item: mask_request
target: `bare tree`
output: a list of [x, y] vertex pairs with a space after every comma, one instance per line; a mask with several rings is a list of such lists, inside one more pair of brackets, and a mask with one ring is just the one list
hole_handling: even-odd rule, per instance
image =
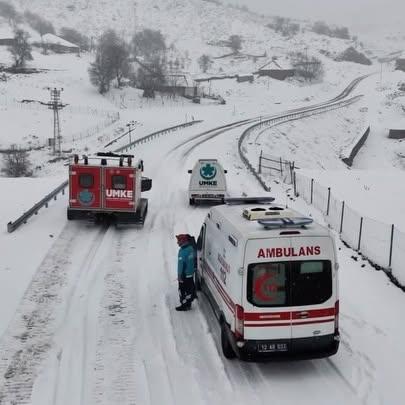
[[129, 53], [127, 44], [112, 30], [108, 30], [100, 38], [96, 53], [96, 59], [90, 66], [89, 70], [90, 80], [92, 84], [98, 87], [100, 93], [103, 94], [109, 90], [112, 80], [116, 78], [118, 87], [121, 86], [123, 77], [129, 75], [130, 71], [129, 62]]
[[141, 56], [148, 60], [149, 59], [154, 58], [158, 55], [162, 55], [166, 50], [166, 46], [164, 38], [161, 32], [159, 31], [148, 29], [146, 29], [135, 34], [132, 40], [132, 48], [134, 55], [138, 57]]
[[212, 61], [209, 55], [203, 54], [198, 60], [199, 65], [202, 71], [205, 73], [209, 70], [212, 65]]
[[165, 68], [166, 64], [164, 58], [156, 56], [146, 63], [141, 63], [140, 62], [141, 66], [138, 70], [137, 79], [138, 87], [144, 90], [144, 97], [155, 98], [155, 91], [161, 86], [165, 85]]
[[14, 65], [16, 68], [25, 67], [25, 62], [29, 60], [33, 60], [31, 52], [32, 48], [28, 41], [29, 37], [28, 33], [20, 29], [15, 32], [14, 43], [8, 49], [12, 54], [15, 62]]
[[55, 30], [52, 23], [40, 16], [40, 15], [33, 13], [29, 11], [25, 11], [24, 16], [28, 24], [36, 31], [42, 36], [48, 33], [55, 34]]
[[229, 46], [233, 51], [234, 53], [238, 53], [242, 48], [242, 40], [240, 36], [238, 35], [231, 35], [229, 38], [228, 43], [229, 41]]
[[100, 94], [104, 94], [109, 91], [111, 82], [113, 78], [113, 72], [107, 56], [97, 49], [95, 61], [90, 64], [89, 70], [90, 81], [93, 85], [97, 87]]
[[313, 56], [309, 56], [307, 53], [299, 52], [295, 52], [290, 55], [292, 61], [292, 65], [295, 71], [295, 75], [303, 78], [310, 81], [314, 80], [318, 80], [322, 78], [324, 71], [322, 62], [317, 58]]
[[2, 170], [6, 176], [11, 177], [27, 177], [32, 176], [31, 165], [29, 160], [27, 151], [20, 149], [15, 145], [12, 145], [9, 151], [5, 153], [3, 158], [4, 162], [4, 167]]
[[4, 1], [0, 1], [0, 15], [9, 20], [9, 23], [15, 23], [20, 21], [21, 17], [13, 5], [8, 3]]

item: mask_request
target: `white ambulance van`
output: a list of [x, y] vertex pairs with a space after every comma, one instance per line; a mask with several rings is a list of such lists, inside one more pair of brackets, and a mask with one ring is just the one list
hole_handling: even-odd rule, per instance
[[262, 200], [250, 199], [249, 204], [242, 200], [227, 199], [227, 204], [211, 208], [204, 222], [197, 242], [198, 256], [198, 265], [195, 284], [206, 293], [221, 325], [221, 342], [223, 354], [227, 358], [238, 357], [245, 360], [288, 358], [318, 358], [330, 356], [337, 352], [339, 344], [338, 318], [339, 314], [338, 267], [334, 240], [328, 229], [305, 218], [297, 212]]
[[227, 188], [225, 175], [227, 172], [216, 159], [199, 159], [192, 170], [189, 170], [188, 173], [191, 174], [189, 185], [189, 203], [192, 205], [204, 202], [223, 203], [227, 193]]

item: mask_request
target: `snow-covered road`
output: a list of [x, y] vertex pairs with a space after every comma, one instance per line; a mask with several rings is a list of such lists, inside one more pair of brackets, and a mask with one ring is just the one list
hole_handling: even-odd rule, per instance
[[[149, 214], [143, 229], [104, 229], [81, 223], [68, 223], [40, 267], [1, 346], [1, 403], [63, 404], [185, 404], [191, 402], [198, 404], [254, 403], [261, 404], [286, 404], [298, 401], [303, 404], [378, 404], [377, 398], [366, 399], [374, 382], [373, 366], [368, 363], [366, 353], [362, 358], [353, 354], [349, 335], [343, 330], [343, 343], [336, 358], [314, 361], [260, 364], [226, 360], [220, 351], [218, 324], [205, 297], [201, 296], [193, 311], [181, 314], [173, 310], [177, 302], [175, 260], [177, 251], [174, 236], [179, 230], [197, 234], [207, 209], [187, 206], [187, 171], [198, 157], [218, 157], [229, 170], [230, 189], [234, 195], [262, 193], [252, 178], [237, 162], [236, 138], [241, 134], [239, 127], [202, 144], [190, 151], [193, 142], [184, 143], [187, 136], [160, 139], [158, 147], [146, 146], [138, 151], [146, 163], [146, 173], [153, 178]], [[287, 198], [283, 189], [274, 189], [273, 195], [280, 200]]]

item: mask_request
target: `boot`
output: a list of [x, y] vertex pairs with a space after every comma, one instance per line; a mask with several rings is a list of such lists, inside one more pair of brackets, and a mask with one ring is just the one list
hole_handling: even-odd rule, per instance
[[178, 311], [187, 311], [191, 309], [191, 304], [183, 304], [175, 308], [177, 312]]

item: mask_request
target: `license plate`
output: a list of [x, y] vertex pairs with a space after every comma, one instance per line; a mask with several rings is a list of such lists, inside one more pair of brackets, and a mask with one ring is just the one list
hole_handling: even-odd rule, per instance
[[257, 347], [258, 348], [258, 352], [266, 353], [277, 352], [284, 352], [288, 351], [288, 347], [287, 343], [259, 343]]

